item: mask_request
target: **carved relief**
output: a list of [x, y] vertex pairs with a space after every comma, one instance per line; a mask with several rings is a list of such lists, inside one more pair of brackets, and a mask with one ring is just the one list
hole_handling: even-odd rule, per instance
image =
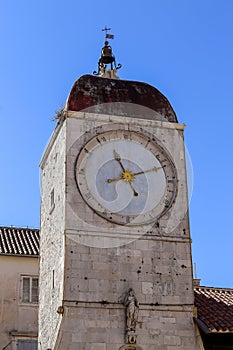
[[123, 345], [122, 348], [121, 346], [119, 350], [142, 350], [142, 349], [141, 347], [137, 345], [127, 344], [128, 345]]
[[124, 304], [126, 307], [126, 343], [131, 344], [136, 344], [136, 340], [137, 336], [136, 332], [136, 328], [138, 316], [139, 304], [134, 291], [131, 287], [127, 293], [124, 300]]

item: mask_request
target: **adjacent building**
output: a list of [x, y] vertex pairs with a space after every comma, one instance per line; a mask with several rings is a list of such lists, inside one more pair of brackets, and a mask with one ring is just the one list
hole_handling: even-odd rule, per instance
[[39, 230], [26, 228], [0, 227], [0, 319], [0, 349], [15, 350], [32, 350], [37, 349], [38, 321], [38, 296], [39, 254]]

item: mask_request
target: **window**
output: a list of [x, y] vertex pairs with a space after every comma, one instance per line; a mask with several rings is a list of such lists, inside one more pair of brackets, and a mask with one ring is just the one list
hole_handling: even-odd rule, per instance
[[53, 188], [50, 194], [50, 214], [51, 214], [55, 207], [55, 197], [54, 188]]
[[50, 196], [50, 207], [53, 207], [55, 203], [54, 202], [54, 189], [52, 189]]
[[52, 287], [54, 290], [55, 284], [55, 271], [53, 268], [52, 275]]
[[37, 341], [33, 340], [18, 340], [17, 343], [17, 350], [36, 350], [38, 349], [38, 345]]
[[21, 279], [22, 283], [21, 290], [21, 301], [25, 303], [37, 303], [38, 301], [38, 277], [28, 276], [22, 276]]

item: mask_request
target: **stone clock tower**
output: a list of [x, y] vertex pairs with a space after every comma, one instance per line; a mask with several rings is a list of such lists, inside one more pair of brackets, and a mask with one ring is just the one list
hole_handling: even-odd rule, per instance
[[180, 124], [168, 100], [155, 88], [145, 83], [120, 80], [116, 75], [120, 65], [116, 66], [110, 46], [105, 42], [96, 76], [84, 75], [75, 82], [68, 97], [66, 105], [46, 149], [41, 162], [41, 250], [40, 273], [39, 340], [42, 349], [66, 350], [135, 350], [170, 349], [192, 350], [197, 349], [193, 315], [193, 296], [191, 246], [188, 212], [187, 185], [183, 133], [184, 125]]

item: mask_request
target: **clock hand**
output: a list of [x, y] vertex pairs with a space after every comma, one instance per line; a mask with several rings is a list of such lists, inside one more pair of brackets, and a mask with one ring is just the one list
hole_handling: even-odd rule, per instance
[[124, 172], [121, 177], [114, 178], [112, 179], [108, 179], [107, 182], [110, 183], [115, 181], [124, 180], [128, 182], [133, 192], [134, 196], [138, 196], [138, 194], [135, 190], [131, 182], [133, 180], [125, 180], [123, 177]]
[[117, 160], [121, 167], [123, 171], [124, 173], [125, 171], [125, 169], [121, 161], [121, 157], [119, 153], [117, 153], [114, 149], [113, 154], [114, 152], [114, 158]]
[[[131, 173], [132, 179], [129, 183], [132, 187], [131, 181], [133, 180], [134, 176], [135, 176], [149, 172], [156, 171], [164, 167], [154, 167], [154, 168], [143, 171], [136, 173]], [[131, 189], [134, 191], [134, 195], [136, 196], [138, 195], [137, 191], [136, 194], [133, 188]]]
[[[164, 168], [162, 167], [154, 167], [154, 168], [143, 171], [138, 172], [136, 173], [132, 173], [128, 171], [125, 172], [128, 173], [130, 173], [132, 177], [132, 180], [128, 180], [128, 181], [132, 181], [134, 177], [135, 176], [140, 175], [145, 173], [154, 171], [157, 172], [158, 170]], [[107, 182], [111, 183], [112, 182], [121, 180], [125, 180], [124, 175], [125, 173], [123, 173], [121, 177], [117, 177], [112, 179], [108, 179]]]
[[122, 176], [120, 177], [115, 178], [111, 179], [108, 179], [107, 182], [110, 183], [116, 181], [123, 180]]
[[140, 175], [145, 173], [154, 171], [157, 172], [158, 170], [164, 168], [162, 167], [154, 167], [154, 168], [143, 171], [142, 171], [135, 173], [131, 174], [134, 176]]
[[[135, 190], [131, 182], [133, 178], [133, 177], [128, 178], [128, 174], [130, 173], [131, 174], [130, 172], [126, 171], [121, 161], [121, 157], [120, 154], [117, 153], [115, 149], [113, 152], [114, 154], [114, 158], [117, 160], [121, 167], [123, 171], [122, 176], [122, 178], [126, 180], [129, 184], [133, 192], [134, 196], [138, 196], [138, 194]], [[110, 182], [112, 181], [107, 181]]]
[[131, 182], [132, 181], [128, 181], [129, 184], [133, 192], [134, 196], [138, 196], [138, 194], [135, 190]]

